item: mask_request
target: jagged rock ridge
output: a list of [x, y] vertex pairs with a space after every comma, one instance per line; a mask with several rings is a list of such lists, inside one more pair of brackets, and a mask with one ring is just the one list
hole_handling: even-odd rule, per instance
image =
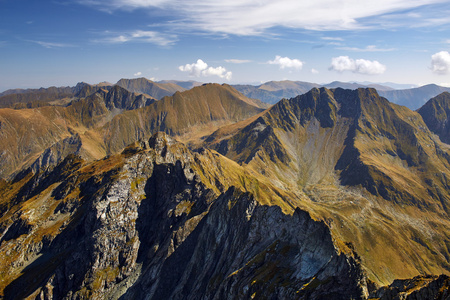
[[287, 299], [306, 297], [311, 298], [344, 298], [350, 295], [357, 300], [368, 294], [366, 280], [357, 256], [337, 250], [325, 223], [313, 220], [306, 212], [296, 209], [292, 215], [285, 215], [280, 208], [261, 205], [253, 195], [245, 192], [238, 186], [227, 186], [227, 177], [215, 177], [216, 187], [221, 180], [222, 192], [218, 193], [209, 188], [208, 174], [215, 173], [224, 175], [220, 169], [231, 163], [212, 153], [195, 154], [163, 134], [157, 134], [147, 142], [128, 148], [121, 154], [88, 164], [72, 155], [54, 169], [34, 175], [30, 174], [16, 180], [17, 193], [11, 194], [8, 202], [1, 203], [1, 257], [8, 257], [8, 263], [2, 264], [2, 287], [5, 299], [32, 297], [79, 299], [96, 298], [200, 299], [272, 298]]

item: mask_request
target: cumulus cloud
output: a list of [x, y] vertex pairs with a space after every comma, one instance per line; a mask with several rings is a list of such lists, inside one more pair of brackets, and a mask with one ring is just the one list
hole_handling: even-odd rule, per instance
[[268, 64], [272, 64], [279, 65], [280, 67], [280, 69], [291, 68], [299, 70], [301, 70], [303, 66], [303, 62], [297, 59], [293, 59], [286, 57], [282, 57], [277, 55], [274, 60], [268, 61]]
[[95, 42], [116, 44], [118, 43], [135, 42], [139, 42], [150, 43], [155, 44], [161, 46], [170, 46], [174, 44], [177, 40], [177, 36], [170, 34], [165, 34], [160, 32], [152, 31], [134, 30], [136, 31], [125, 32], [121, 33], [105, 32], [106, 37], [101, 39], [96, 40]]
[[382, 64], [377, 61], [373, 61], [362, 59], [357, 59], [355, 60], [346, 56], [333, 57], [332, 60], [331, 65], [329, 69], [339, 72], [350, 71], [354, 73], [373, 75], [383, 74], [386, 70], [386, 66]]
[[[76, 0], [80, 3], [104, 10], [126, 10], [145, 9], [150, 12], [163, 10], [170, 14], [172, 20], [165, 25], [176, 26], [181, 29], [196, 29], [211, 32], [217, 32], [244, 35], [262, 35], [270, 28], [279, 27], [297, 28], [317, 30], [342, 30], [386, 27], [387, 23], [391, 27], [417, 26], [435, 24], [437, 18], [442, 23], [449, 24], [450, 20], [439, 5], [447, 0], [378, 0], [376, 5], [368, 5], [367, 1], [353, 0], [332, 1], [328, 0], [303, 1], [293, 0], [280, 0], [276, 1], [264, 0], [217, 1], [191, 0], [182, 1], [178, 0]], [[402, 13], [406, 10], [412, 10], [426, 6], [427, 10], [421, 14], [421, 18], [404, 18], [398, 21], [393, 17], [386, 22], [386, 17]]]
[[133, 74], [135, 77], [143, 75], [142, 74], [142, 72], [138, 72]]
[[436, 53], [431, 56], [431, 68], [432, 72], [433, 72], [440, 75], [448, 74], [450, 71], [450, 53], [446, 51], [442, 51], [437, 53]]
[[221, 66], [217, 67], [208, 67], [207, 63], [200, 59], [198, 59], [197, 62], [191, 64], [187, 64], [183, 66], [179, 66], [179, 70], [185, 72], [189, 72], [190, 76], [201, 77], [216, 76], [230, 80], [232, 76], [232, 72], [231, 71], [227, 71], [224, 67]]
[[318, 74], [319, 72], [319, 71], [313, 68], [311, 70], [312, 75], [313, 74]]

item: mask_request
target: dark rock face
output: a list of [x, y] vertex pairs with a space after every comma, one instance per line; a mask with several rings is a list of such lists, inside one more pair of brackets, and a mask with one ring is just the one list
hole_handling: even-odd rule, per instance
[[381, 288], [371, 295], [369, 296], [374, 299], [386, 300], [390, 299], [421, 300], [435, 299], [436, 300], [445, 300], [450, 299], [450, 278], [446, 275], [442, 275], [440, 276], [418, 276], [411, 279], [399, 280], [395, 280], [391, 285]]
[[284, 215], [278, 207], [259, 206], [251, 195], [231, 189], [219, 197], [210, 208], [209, 212], [186, 238], [160, 266], [155, 266], [144, 273], [138, 283], [123, 296], [124, 299], [140, 297], [145, 294], [150, 299], [288, 299], [302, 298], [319, 299], [344, 299], [350, 297], [357, 299], [364, 296], [365, 279], [355, 258], [336, 253], [328, 228], [322, 223], [313, 221], [307, 213], [298, 210], [291, 216]]
[[[35, 236], [34, 241], [16, 248], [21, 254], [16, 264], [24, 266], [23, 273], [4, 288], [5, 299], [16, 299], [28, 297], [40, 299], [162, 299], [342, 299], [361, 299], [368, 295], [367, 284], [357, 256], [339, 252], [334, 244], [328, 227], [322, 222], [315, 221], [305, 212], [297, 209], [292, 216], [283, 214], [279, 207], [262, 206], [249, 194], [232, 187], [218, 195], [206, 187], [201, 178], [195, 155], [163, 134], [159, 134], [132, 151], [128, 149], [121, 156], [108, 158], [91, 166], [82, 167], [78, 159], [66, 160], [63, 167], [57, 166], [51, 171], [37, 175], [21, 194], [22, 204], [58, 184], [52, 193], [52, 202], [56, 202], [53, 214], [47, 221], [30, 226], [19, 220], [4, 231], [0, 252], [14, 244], [19, 237]], [[39, 230], [62, 217], [66, 220], [60, 228], [39, 238]], [[95, 171], [109, 165], [114, 161], [119, 161], [116, 166], [96, 176]]]
[[30, 167], [36, 174], [38, 171], [53, 167], [63, 161], [67, 155], [72, 154], [79, 155], [82, 144], [79, 134], [75, 134], [71, 136], [56, 143], [50, 147], [45, 150], [39, 157]]

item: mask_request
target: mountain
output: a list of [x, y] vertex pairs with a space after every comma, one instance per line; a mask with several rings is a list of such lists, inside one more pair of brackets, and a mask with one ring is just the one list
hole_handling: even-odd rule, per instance
[[162, 132], [128, 147], [122, 153], [89, 163], [72, 154], [53, 169], [40, 173], [25, 172], [8, 185], [2, 184], [0, 192], [3, 196], [0, 201], [0, 252], [3, 258], [0, 267], [0, 295], [6, 299], [40, 298], [51, 299], [197, 299], [234, 299], [238, 298], [279, 299], [390, 299], [396, 296], [415, 293], [416, 299], [426, 299], [448, 294], [450, 279], [446, 276], [417, 277], [407, 281], [397, 281], [387, 287], [380, 288], [368, 279], [358, 255], [350, 243], [345, 244], [334, 238], [327, 222], [316, 220], [306, 211], [290, 206], [287, 199], [295, 195], [280, 188], [260, 175], [253, 175], [246, 168], [212, 151], [205, 149], [195, 153]]
[[400, 90], [380, 91], [379, 94], [384, 97], [397, 104], [406, 106], [411, 109], [415, 110], [419, 108], [425, 104], [429, 99], [434, 97], [444, 92], [450, 92], [450, 88], [440, 86], [433, 84], [426, 85], [416, 88]]
[[424, 121], [428, 127], [433, 133], [437, 134], [442, 141], [450, 145], [450, 92], [445, 92], [431, 99], [419, 109], [417, 111], [422, 117]]
[[185, 91], [186, 89], [176, 84], [171, 82], [165, 83], [157, 83], [152, 81], [145, 78], [139, 78], [135, 79], [120, 79], [116, 84], [128, 90], [129, 91], [141, 94], [146, 94], [153, 98], [160, 99], [166, 96], [170, 96], [179, 91]]
[[[115, 86], [108, 91], [101, 89], [87, 97], [74, 100], [65, 107], [59, 106], [46, 106], [33, 109], [23, 109], [17, 110], [6, 108], [0, 110], [0, 135], [3, 141], [0, 146], [0, 177], [5, 178], [25, 167], [29, 167], [44, 152], [47, 148], [56, 146], [66, 148], [57, 144], [70, 137], [82, 140], [87, 149], [80, 150], [84, 158], [100, 158], [107, 154], [94, 131], [88, 130], [104, 124], [123, 111], [135, 109], [152, 103], [156, 100], [131, 93], [121, 87]], [[44, 161], [60, 162], [69, 152], [58, 150], [65, 155], [49, 160], [44, 158]]]
[[228, 85], [207, 84], [182, 92], [177, 92], [172, 96], [165, 97], [149, 106], [139, 110], [128, 111], [114, 117], [111, 121], [104, 125], [101, 131], [109, 153], [114, 153], [131, 143], [142, 138], [147, 138], [152, 134], [158, 131], [163, 131], [184, 141], [197, 140], [203, 136], [211, 134], [218, 127], [246, 119], [263, 111], [265, 106], [258, 107], [259, 102], [244, 96]]
[[296, 81], [287, 81], [270, 81], [258, 86], [246, 85], [233, 85], [234, 89], [235, 88], [246, 96], [250, 98], [259, 99], [264, 102], [268, 103], [273, 104], [277, 102], [283, 98], [289, 98], [300, 94], [304, 94], [312, 88], [320, 86], [319, 85], [312, 83]]
[[[156, 100], [131, 92], [117, 85], [71, 101], [67, 106], [48, 106], [31, 109], [0, 109], [0, 134], [3, 140], [0, 159], [2, 172], [12, 174], [0, 180], [0, 295], [4, 299], [388, 299], [447, 299], [450, 295], [450, 147], [439, 139], [438, 132], [430, 124], [445, 124], [447, 93], [433, 99], [417, 112], [390, 102], [371, 88], [347, 89], [314, 88], [302, 95], [282, 100], [266, 109], [228, 85], [206, 84]], [[11, 157], [15, 162], [14, 171], [2, 171], [11, 168]], [[277, 84], [265, 86], [265, 90], [276, 89]]]
[[450, 88], [443, 87], [432, 84], [416, 88], [402, 89], [394, 89], [386, 85], [369, 83], [353, 83], [336, 81], [326, 84], [321, 85], [313, 83], [293, 81], [271, 81], [260, 85], [255, 86], [251, 85], [234, 85], [234, 87], [246, 96], [252, 98], [259, 99], [264, 102], [273, 104], [284, 98], [291, 98], [305, 93], [313, 88], [324, 87], [331, 89], [334, 88], [355, 89], [362, 88], [376, 88], [379, 94], [394, 103], [405, 106], [415, 111], [431, 98], [436, 96], [445, 91], [450, 92]]
[[111, 85], [105, 82], [95, 85], [91, 85], [80, 81], [75, 87], [55, 87], [35, 89], [24, 89], [8, 90], [0, 94], [0, 108], [13, 108], [17, 109], [26, 108], [32, 108], [51, 105], [57, 105], [62, 106], [66, 105], [75, 98], [80, 97], [85, 97], [100, 89], [98, 88], [108, 89]]
[[164, 299], [182, 298], [187, 299], [210, 298], [230, 299], [256, 297], [260, 298], [273, 297], [288, 299], [292, 297], [325, 298], [332, 296], [360, 298], [368, 293], [366, 279], [356, 256], [351, 251], [343, 252], [338, 250], [325, 223], [313, 220], [305, 211], [290, 208], [291, 214], [283, 213], [280, 207], [264, 205], [257, 196], [249, 192], [248, 183], [265, 192], [267, 199], [282, 199], [284, 193], [266, 181], [261, 181], [248, 175], [243, 167], [209, 150], [195, 153], [161, 133], [127, 148], [123, 153], [88, 164], [72, 154], [51, 171], [33, 175], [29, 173], [18, 179], [7, 189], [2, 189], [0, 225], [2, 229], [0, 251], [2, 255], [0, 290], [6, 299], [43, 296], [48, 299], [135, 298]]
[[203, 85], [203, 83], [202, 82], [192, 81], [188, 81], [170, 80], [162, 80], [157, 83], [168, 84], [166, 83], [175, 84], [187, 90], [191, 89], [195, 87]]
[[333, 88], [337, 88], [350, 89], [367, 88], [365, 87], [374, 88], [378, 90], [376, 91], [384, 91], [393, 90], [393, 88], [379, 84], [369, 83], [371, 82], [361, 83], [356, 83], [345, 82], [335, 81], [328, 84], [322, 85], [322, 86], [330, 89]]
[[344, 90], [320, 88], [288, 100], [284, 99], [256, 118], [222, 128], [206, 139], [204, 147], [212, 148], [231, 159], [269, 178], [276, 186], [297, 193], [297, 197], [291, 200], [292, 205], [309, 211], [314, 217], [326, 221], [336, 239], [352, 242], [371, 280], [384, 285], [397, 278], [413, 277], [425, 273], [439, 274], [448, 272], [450, 255], [449, 248], [439, 241], [447, 241], [450, 236], [448, 219], [450, 200], [448, 180], [450, 172], [450, 159], [448, 147], [433, 137], [419, 114], [404, 107], [393, 104], [378, 95], [375, 89]]
[[355, 89], [359, 88], [370, 87], [385, 91], [392, 90], [392, 88], [377, 84], [370, 84], [350, 83], [335, 81], [328, 84], [320, 85], [315, 83], [284, 80], [286, 81], [270, 81], [263, 84], [254, 86], [252, 85], [233, 85], [236, 89], [248, 97], [258, 99], [267, 103], [273, 104], [284, 98], [289, 98], [306, 93], [313, 88], [323, 87], [332, 88], [336, 88], [338, 87], [348, 89]]
[[[55, 163], [61, 161], [68, 153], [69, 149], [73, 149], [85, 159], [98, 159], [108, 154], [113, 154], [141, 138], [148, 137], [160, 130], [175, 136], [184, 136], [190, 140], [196, 140], [205, 135], [209, 135], [220, 126], [243, 120], [264, 110], [256, 106], [260, 101], [247, 98], [229, 86], [212, 84], [203, 86], [157, 101], [142, 94], [136, 95], [117, 85], [108, 90], [100, 89], [87, 97], [74, 100], [66, 107], [49, 106], [32, 109], [15, 110], [11, 109], [0, 109], [0, 135], [5, 142], [0, 145], [0, 178], [6, 178], [24, 168], [31, 166], [35, 160]], [[62, 141], [66, 139], [81, 141], [81, 146], [75, 148]], [[33, 165], [43, 167], [40, 162]]]

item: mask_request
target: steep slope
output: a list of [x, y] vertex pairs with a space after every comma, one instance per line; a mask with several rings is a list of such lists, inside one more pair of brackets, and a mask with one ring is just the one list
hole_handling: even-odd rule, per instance
[[359, 89], [354, 91], [339, 89], [331, 90], [320, 88], [289, 100], [284, 99], [250, 122], [232, 125], [235, 130], [221, 129], [207, 139], [205, 144], [232, 159], [253, 169], [269, 178], [279, 187], [310, 198], [297, 205], [328, 222], [336, 238], [354, 243], [372, 280], [386, 285], [395, 278], [405, 278], [427, 273], [440, 274], [449, 270], [449, 227], [448, 217], [450, 202], [448, 179], [450, 175], [450, 157], [446, 146], [435, 139], [418, 114], [406, 108], [389, 103], [372, 89]]
[[121, 79], [115, 84], [122, 87], [129, 91], [141, 94], [146, 94], [153, 98], [160, 99], [166, 96], [172, 96], [176, 92], [187, 90], [186, 89], [176, 84], [171, 82], [165, 83], [157, 83], [152, 81], [145, 78], [139, 78], [135, 79]]
[[[102, 141], [95, 131], [86, 131], [104, 124], [123, 111], [143, 107], [154, 102], [155, 100], [131, 93], [120, 87], [116, 86], [109, 91], [101, 89], [87, 97], [72, 101], [67, 107], [49, 106], [32, 109], [15, 110], [11, 109], [0, 109], [0, 135], [3, 141], [0, 146], [0, 177], [5, 178], [25, 167], [29, 167], [43, 151], [60, 143], [64, 144], [63, 140], [78, 133], [78, 139], [82, 140], [84, 149], [80, 150], [84, 158], [102, 158], [106, 153]], [[45, 161], [57, 163], [69, 153], [59, 150], [53, 153], [52, 159]], [[62, 153], [58, 158], [54, 155]]]
[[[347, 246], [335, 244], [325, 223], [313, 220], [309, 214], [299, 209], [290, 209], [291, 215], [284, 214], [279, 207], [263, 205], [266, 199], [278, 199], [283, 202], [284, 193], [266, 181], [260, 181], [248, 175], [244, 168], [208, 149], [200, 153], [195, 153], [161, 133], [155, 135], [148, 141], [143, 141], [127, 148], [122, 154], [112, 156], [87, 164], [75, 156], [69, 156], [55, 168], [35, 175], [28, 173], [1, 187], [0, 252], [3, 259], [0, 265], [0, 292], [5, 299], [31, 298], [60, 299], [175, 299], [234, 299], [238, 298], [279, 299], [305, 298], [319, 299], [364, 298], [369, 294], [367, 282], [356, 255]], [[251, 194], [246, 185], [252, 181], [268, 194]]]
[[384, 97], [397, 104], [405, 106], [413, 110], [417, 109], [424, 105], [428, 100], [444, 92], [450, 92], [450, 88], [439, 86], [434, 84], [430, 84], [416, 88], [399, 90], [385, 91], [379, 91], [379, 94]]
[[86, 97], [92, 94], [100, 88], [109, 89], [111, 85], [105, 82], [94, 85], [91, 85], [84, 82], [80, 82], [74, 87], [55, 87], [35, 89], [25, 89], [9, 90], [0, 94], [0, 108], [13, 108], [17, 109], [41, 107], [50, 105], [65, 106], [72, 100], [75, 98]]
[[[0, 145], [0, 178], [6, 178], [22, 169], [30, 166], [48, 148], [55, 146], [57, 150], [52, 150], [52, 159], [45, 159], [46, 162], [60, 162], [68, 153], [64, 149], [76, 149], [72, 147], [66, 147], [63, 140], [77, 134], [82, 143], [81, 150], [75, 150], [86, 159], [98, 158], [121, 151], [124, 147], [144, 137], [148, 138], [154, 133], [161, 130], [175, 136], [183, 136], [185, 140], [196, 141], [205, 135], [209, 135], [221, 125], [228, 124], [245, 119], [264, 110], [253, 105], [254, 100], [247, 98], [229, 86], [213, 84], [199, 87], [158, 101], [143, 95], [136, 95], [117, 85], [108, 90], [100, 89], [87, 97], [74, 100], [66, 107], [46, 107], [18, 110], [0, 109], [0, 134], [6, 142]], [[58, 154], [62, 155], [57, 159]]]
[[164, 98], [145, 108], [126, 112], [115, 117], [103, 127], [103, 135], [109, 153], [114, 153], [129, 144], [142, 138], [147, 138], [155, 132], [162, 131], [186, 141], [197, 140], [201, 137], [209, 134], [220, 126], [232, 123], [246, 119], [264, 110], [253, 105], [253, 100], [247, 98], [228, 85], [208, 84], [183, 92], [177, 92], [173, 96]]
[[431, 99], [419, 109], [417, 111], [422, 117], [425, 123], [432, 132], [438, 135], [443, 142], [450, 144], [450, 92], [445, 92]]
[[34, 89], [18, 90], [10, 90], [3, 92], [0, 96], [0, 108], [12, 108], [15, 106], [22, 107], [43, 105], [51, 101], [59, 99], [67, 98], [71, 98], [75, 96], [74, 88], [70, 87], [51, 87], [47, 88]]

